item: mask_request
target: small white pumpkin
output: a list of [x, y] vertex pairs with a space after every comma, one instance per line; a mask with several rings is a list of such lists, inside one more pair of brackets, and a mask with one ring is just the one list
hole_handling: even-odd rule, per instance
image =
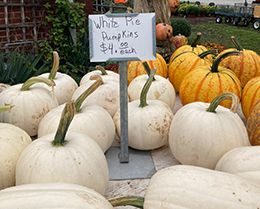
[[14, 107], [9, 111], [0, 113], [0, 121], [3, 122], [10, 123], [21, 128], [27, 132], [31, 137], [37, 135], [38, 125], [40, 121], [48, 111], [57, 106], [58, 104], [56, 97], [48, 90], [39, 86], [31, 86], [36, 83], [43, 82], [48, 85], [53, 86], [54, 82], [48, 79], [44, 78], [37, 77], [33, 77], [29, 79], [23, 84], [19, 84], [11, 86], [6, 89], [0, 93], [0, 106], [5, 104], [9, 104]]
[[[170, 109], [174, 107], [176, 98], [176, 94], [174, 88], [168, 79], [165, 78], [159, 75], [155, 75], [151, 86], [147, 94], [147, 99], [150, 100], [160, 100], [164, 102], [169, 105]], [[139, 99], [140, 97], [141, 92], [149, 76], [151, 70], [149, 66], [145, 61], [144, 64], [146, 71], [147, 69], [148, 75], [140, 75], [133, 79], [130, 83], [128, 87], [128, 92], [129, 100], [132, 101]]]
[[51, 209], [92, 209], [113, 209], [110, 203], [101, 195], [93, 190], [86, 187], [81, 186], [73, 184], [57, 183], [50, 184], [29, 184], [12, 187], [0, 191], [0, 209], [12, 209], [16, 208], [23, 209]]
[[[186, 105], [177, 111], [174, 117], [170, 128], [169, 137], [169, 143], [171, 151], [178, 161], [183, 164], [194, 165], [214, 169], [219, 159], [227, 152], [235, 147], [246, 146], [250, 145], [245, 125], [237, 113], [231, 112], [236, 111], [239, 104], [239, 101], [236, 95], [229, 93], [224, 93], [212, 101], [211, 104], [202, 102], [194, 102]], [[232, 98], [232, 104], [231, 111], [229, 109], [219, 105], [220, 101], [230, 98]]]
[[[93, 105], [85, 106], [81, 107], [84, 100], [102, 84], [102, 80], [97, 80], [84, 92], [82, 94], [74, 103], [76, 108], [76, 112], [74, 117], [69, 127], [69, 131], [73, 131], [86, 134], [96, 141], [104, 152], [111, 146], [115, 137], [115, 126], [112, 118], [108, 112], [103, 108], [97, 105]], [[53, 109], [45, 115], [39, 124], [38, 131], [38, 137], [41, 137], [50, 133], [56, 132], [58, 127], [62, 112], [64, 108], [65, 104], [63, 104]]]
[[[15, 169], [17, 161], [21, 153], [26, 146], [31, 143], [31, 139], [29, 135], [23, 130], [11, 124], [5, 123], [0, 123], [0, 154], [1, 152], [0, 159], [0, 190], [15, 185]], [[0, 108], [0, 111], [5, 111], [10, 109], [12, 107], [8, 106], [4, 106], [6, 107]]]
[[16, 185], [34, 183], [52, 183], [59, 182], [79, 184], [93, 189], [102, 194], [104, 193], [108, 183], [108, 167], [106, 159], [103, 152], [97, 143], [87, 135], [74, 132], [67, 132], [69, 126], [73, 118], [75, 111], [75, 107], [72, 102], [68, 102], [64, 108], [59, 126], [56, 134], [49, 134], [37, 139], [24, 149], [17, 163], [16, 170]]
[[[171, 108], [165, 103], [159, 100], [146, 100], [147, 93], [151, 85], [152, 81], [155, 71], [151, 71], [149, 78], [144, 86], [139, 100], [132, 101], [128, 105], [128, 138], [129, 146], [136, 149], [143, 150], [149, 150], [158, 148], [164, 145], [168, 142], [168, 136], [169, 130], [173, 115]], [[113, 117], [118, 135], [120, 136], [120, 108]]]
[[82, 85], [88, 81], [89, 79], [90, 81], [91, 76], [96, 75], [101, 76], [103, 81], [108, 82], [110, 81], [119, 82], [119, 74], [112, 71], [109, 71], [105, 70], [105, 68], [99, 65], [95, 66], [96, 70], [90, 72], [83, 76], [81, 80], [80, 81], [80, 85]]
[[218, 162], [215, 169], [221, 171], [231, 173], [245, 178], [248, 180], [260, 185], [260, 146], [249, 146], [247, 147], [239, 147], [231, 150], [222, 156], [222, 157]]
[[[70, 100], [71, 100], [73, 94], [76, 89], [77, 89], [78, 85], [74, 79], [70, 76], [64, 73], [57, 72], [59, 68], [59, 56], [57, 52], [55, 50], [53, 53], [53, 66], [50, 73], [45, 73], [38, 76], [40, 77], [47, 78], [54, 81], [55, 82], [54, 93], [58, 101], [58, 104], [63, 104]], [[51, 90], [50, 88], [47, 89]]]
[[[102, 107], [107, 110], [112, 117], [115, 113], [119, 107], [120, 101], [119, 82], [111, 81], [103, 81], [103, 83], [98, 89], [85, 99], [82, 105], [98, 105]], [[95, 76], [92, 76], [90, 80], [89, 80], [85, 83], [77, 88], [72, 97], [72, 100], [76, 100], [82, 93], [92, 85], [99, 76], [93, 75]]]

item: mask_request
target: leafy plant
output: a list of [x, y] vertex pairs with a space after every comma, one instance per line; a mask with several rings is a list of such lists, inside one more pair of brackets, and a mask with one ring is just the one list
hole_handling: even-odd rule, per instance
[[181, 34], [182, 35], [186, 36], [186, 37], [190, 36], [191, 32], [191, 24], [185, 19], [172, 19], [171, 21], [171, 25], [173, 28], [173, 36]]
[[37, 55], [25, 54], [21, 54], [17, 52], [11, 52], [7, 53], [0, 53], [0, 82], [12, 85], [25, 82], [30, 77], [39, 75], [50, 70], [49, 69], [50, 64], [43, 60], [43, 55], [39, 54]]
[[77, 80], [83, 75], [89, 71], [91, 65], [95, 65], [95, 63], [90, 63], [89, 58], [89, 48], [87, 24], [87, 17], [85, 11], [85, 5], [81, 3], [73, 2], [68, 1], [70, 0], [55, 0], [55, 9], [53, 9], [49, 3], [45, 4], [46, 13], [47, 13], [46, 19], [47, 23], [51, 25], [49, 33], [49, 38], [40, 45], [42, 50], [50, 61], [52, 57], [52, 51], [55, 50], [59, 53], [61, 60], [60, 67], [60, 71], [64, 72], [71, 75]]

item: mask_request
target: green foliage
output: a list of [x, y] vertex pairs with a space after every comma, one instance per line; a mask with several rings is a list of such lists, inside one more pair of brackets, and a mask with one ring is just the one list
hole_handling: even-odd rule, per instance
[[41, 44], [41, 48], [48, 60], [52, 60], [52, 51], [56, 50], [59, 54], [61, 60], [60, 64], [60, 71], [64, 72], [71, 75], [77, 80], [83, 75], [88, 72], [91, 64], [89, 61], [89, 48], [87, 24], [87, 18], [85, 10], [85, 5], [82, 3], [72, 2], [72, 3], [67, 0], [55, 0], [55, 9], [53, 9], [49, 3], [45, 4], [46, 13], [47, 13], [46, 19], [47, 23], [51, 26], [49, 33], [49, 38]]
[[210, 16], [214, 14], [216, 9], [216, 6], [213, 5], [213, 6], [202, 4], [196, 3], [196, 1], [194, 5], [194, 3], [181, 3], [177, 10], [177, 14], [180, 16], [187, 16], [192, 15], [199, 16], [203, 15], [204, 16]]
[[39, 54], [40, 55], [22, 54], [21, 54], [17, 52], [10, 52], [6, 53], [0, 53], [0, 83], [4, 83], [12, 85], [25, 82], [28, 79], [33, 76], [36, 76], [48, 71], [49, 71], [49, 64], [45, 61], [43, 60], [43, 56]]
[[191, 32], [191, 24], [185, 19], [175, 19], [175, 18], [171, 20], [171, 25], [173, 28], [173, 36], [180, 34], [186, 36], [186, 37], [190, 36]]

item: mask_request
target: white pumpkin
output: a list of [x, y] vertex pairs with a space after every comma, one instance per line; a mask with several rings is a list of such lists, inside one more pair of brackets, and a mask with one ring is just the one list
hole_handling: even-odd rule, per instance
[[23, 84], [19, 84], [9, 87], [0, 93], [0, 106], [5, 104], [9, 104], [14, 107], [9, 111], [0, 113], [0, 121], [3, 122], [10, 123], [21, 128], [27, 132], [31, 137], [37, 135], [38, 125], [40, 121], [47, 112], [58, 105], [57, 99], [53, 95], [52, 93], [45, 88], [34, 86], [30, 86], [38, 82], [44, 82], [49, 85], [53, 85], [53, 81], [43, 78], [33, 77], [29, 79]]
[[[59, 104], [63, 104], [71, 100], [73, 94], [76, 89], [77, 89], [78, 85], [74, 79], [70, 76], [64, 73], [57, 72], [59, 68], [59, 56], [57, 52], [55, 50], [53, 53], [53, 66], [50, 73], [45, 73], [38, 76], [40, 77], [47, 78], [54, 81], [55, 83], [54, 89], [53, 90], [55, 95], [57, 99]], [[42, 86], [46, 87], [48, 90], [52, 90], [51, 89], [44, 85]]]
[[239, 147], [231, 150], [222, 156], [220, 160], [218, 162], [215, 169], [221, 171], [231, 173], [245, 178], [248, 180], [260, 185], [260, 146], [249, 146], [247, 147]]
[[[120, 101], [119, 82], [111, 81], [105, 81], [104, 79], [103, 83], [98, 89], [85, 99], [82, 105], [98, 105], [102, 107], [107, 110], [112, 117], [115, 113], [119, 107]], [[89, 80], [85, 83], [77, 88], [72, 97], [72, 100], [76, 100], [80, 95], [94, 83], [97, 76], [94, 76], [91, 78], [95, 80]]]
[[[102, 80], [98, 80], [84, 92], [82, 94], [74, 103], [76, 108], [76, 112], [74, 117], [69, 127], [69, 130], [85, 134], [89, 136], [96, 141], [104, 152], [111, 146], [115, 137], [115, 126], [112, 118], [108, 112], [103, 108], [96, 105], [92, 105], [81, 107], [85, 99], [92, 93], [102, 84]], [[58, 127], [62, 112], [64, 108], [65, 104], [63, 104], [53, 109], [45, 115], [39, 124], [38, 131], [38, 137], [41, 137], [50, 133], [56, 132]]]
[[0, 123], [0, 154], [1, 152], [0, 159], [0, 190], [15, 185], [15, 169], [17, 161], [21, 153], [25, 147], [31, 143], [31, 139], [29, 135], [23, 130], [11, 124], [5, 123]]
[[7, 88], [11, 86], [9, 84], [1, 83], [0, 84], [0, 93], [6, 89]]
[[109, 70], [105, 70], [105, 68], [99, 65], [95, 66], [96, 70], [89, 72], [81, 78], [80, 83], [80, 85], [82, 85], [88, 81], [89, 79], [90, 81], [91, 76], [97, 76], [95, 75], [101, 76], [103, 81], [108, 82], [110, 81], [119, 82], [119, 74]]
[[5, 189], [0, 192], [0, 209], [12, 209], [16, 208], [23, 209], [51, 209], [92, 209], [113, 209], [110, 203], [101, 195], [93, 190], [86, 187], [81, 186], [73, 184], [57, 183], [53, 183], [51, 184], [30, 184], [17, 186]]
[[[175, 90], [169, 80], [159, 75], [155, 75], [151, 86], [147, 94], [147, 99], [150, 100], [159, 100], [164, 102], [169, 105], [170, 108], [173, 108], [175, 104], [176, 96]], [[140, 75], [133, 79], [130, 83], [128, 87], [128, 92], [129, 100], [132, 101], [139, 99], [143, 87], [149, 76], [147, 75]]]
[[174, 117], [170, 128], [169, 137], [169, 143], [171, 151], [178, 161], [183, 164], [194, 165], [214, 169], [219, 159], [227, 152], [235, 147], [246, 146], [250, 145], [245, 125], [237, 113], [235, 113], [222, 106], [218, 106], [221, 101], [231, 96], [233, 98], [232, 109], [236, 109], [239, 103], [238, 99], [234, 94], [226, 93], [214, 99], [211, 104], [200, 102], [189, 103], [178, 110]]
[[24, 149], [17, 163], [16, 170], [16, 185], [34, 183], [50, 183], [61, 182], [77, 184], [89, 187], [104, 195], [104, 193], [108, 183], [108, 167], [106, 159], [103, 152], [97, 143], [87, 135], [74, 132], [67, 132], [69, 125], [73, 119], [75, 108], [74, 103], [70, 102], [65, 106], [58, 129], [56, 134], [49, 134], [37, 139]]
[[[152, 81], [155, 71], [152, 72], [143, 89], [139, 100], [132, 101], [128, 105], [128, 142], [130, 147], [141, 150], [149, 150], [158, 148], [164, 145], [168, 142], [168, 136], [169, 130], [173, 115], [171, 108], [165, 103], [159, 100], [146, 100], [146, 96]], [[116, 113], [113, 118], [115, 123], [117, 132], [119, 136], [121, 132], [120, 127], [120, 108]]]
[[220, 209], [256, 209], [260, 207], [260, 188], [241, 178], [234, 175], [193, 166], [188, 166], [178, 165], [159, 170], [152, 178], [145, 194], [144, 209]]

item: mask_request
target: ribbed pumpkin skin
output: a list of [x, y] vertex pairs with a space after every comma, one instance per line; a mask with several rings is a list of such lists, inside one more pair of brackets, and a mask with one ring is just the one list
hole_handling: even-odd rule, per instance
[[249, 136], [250, 143], [253, 145], [260, 145], [260, 100], [259, 100], [254, 107], [252, 112], [251, 112], [247, 121], [247, 128]]
[[[160, 75], [166, 78], [168, 77], [168, 71], [167, 64], [163, 57], [159, 54], [157, 52], [156, 56], [156, 60], [148, 60], [147, 62], [150, 68], [153, 69], [157, 68], [156, 74], [159, 75]], [[128, 84], [136, 77], [139, 75], [146, 74], [146, 73], [145, 69], [142, 63], [142, 61], [132, 61], [128, 62]]]
[[193, 166], [176, 165], [158, 171], [151, 179], [145, 195], [144, 209], [256, 209], [260, 207], [260, 188], [244, 179], [231, 174], [211, 170]]
[[260, 98], [260, 76], [253, 78], [243, 87], [242, 94], [241, 102], [242, 108], [245, 118], [249, 118], [248, 117], [254, 106]]
[[[191, 72], [187, 74], [187, 75], [183, 80], [180, 86], [180, 92], [179, 90], [180, 99], [183, 105], [193, 102], [198, 101], [206, 102], [210, 103], [214, 98], [222, 93], [226, 92], [230, 92], [236, 94], [241, 99], [241, 86], [240, 82], [236, 76], [232, 71], [222, 67], [218, 67], [218, 72], [212, 73], [209, 67], [204, 66], [200, 66]], [[230, 101], [224, 101], [220, 103], [220, 104], [226, 107], [230, 107], [231, 103]]]
[[[228, 68], [235, 72], [241, 83], [242, 87], [244, 87], [249, 80], [254, 77], [259, 76], [260, 76], [260, 59], [259, 55], [255, 52], [251, 50], [245, 50], [245, 49], [240, 51], [241, 54], [238, 56], [230, 56], [222, 60], [221, 64], [220, 65], [224, 67]], [[228, 50], [224, 50], [220, 55], [227, 51]], [[231, 51], [235, 49], [227, 49]]]
[[196, 53], [192, 52], [184, 52], [173, 58], [173, 59], [169, 66], [168, 71], [168, 76], [170, 81], [173, 85], [177, 93], [179, 91], [180, 85], [185, 76], [191, 71], [195, 69], [196, 67], [206, 65], [206, 66], [210, 66], [211, 63], [205, 59], [201, 59]]
[[[175, 50], [173, 54], [171, 55], [170, 62], [175, 58], [173, 57], [175, 57], [180, 54], [187, 51], [191, 51], [198, 55], [198, 54], [202, 54], [201, 53], [208, 50], [205, 46], [201, 45], [196, 45], [196, 47], [192, 47], [191, 45], [184, 45]], [[210, 55], [208, 55], [207, 58], [210, 61], [212, 61], [212, 56]]]

